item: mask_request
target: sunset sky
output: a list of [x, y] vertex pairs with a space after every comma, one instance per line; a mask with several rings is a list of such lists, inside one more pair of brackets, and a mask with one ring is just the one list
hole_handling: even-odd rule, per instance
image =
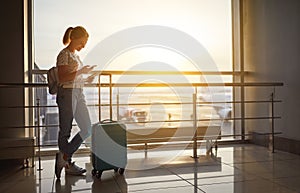
[[[35, 61], [41, 69], [46, 69], [55, 64], [57, 54], [63, 48], [62, 39], [65, 30], [70, 26], [82, 25], [88, 30], [90, 37], [86, 47], [79, 54], [83, 60], [88, 53], [100, 42], [112, 34], [132, 27], [146, 25], [157, 25], [169, 27], [179, 30], [186, 33], [200, 42], [207, 50], [221, 71], [222, 70], [231, 70], [232, 63], [231, 10], [231, 0], [166, 0], [162, 1], [156, 0], [127, 0], [125, 1], [117, 0], [34, 0], [34, 29], [35, 51]], [[141, 62], [154, 61], [158, 61], [170, 64], [179, 69], [193, 70], [193, 68], [185, 58], [174, 52], [160, 48], [155, 48], [143, 47], [123, 53], [110, 64], [109, 68], [113, 69], [124, 70], [124, 66], [128, 67]], [[127, 64], [121, 66], [120, 63]]]

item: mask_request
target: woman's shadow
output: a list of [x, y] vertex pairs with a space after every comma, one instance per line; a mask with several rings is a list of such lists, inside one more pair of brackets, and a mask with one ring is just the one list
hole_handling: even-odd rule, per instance
[[80, 191], [86, 191], [94, 193], [116, 193], [120, 192], [125, 193], [128, 191], [127, 188], [127, 183], [125, 179], [124, 175], [120, 175], [116, 173], [112, 173], [109, 171], [107, 171], [107, 174], [100, 179], [96, 178], [96, 177], [89, 174], [80, 176], [76, 176], [66, 175], [64, 179], [65, 180], [56, 179], [55, 186], [55, 192], [58, 193], [70, 193], [75, 191], [73, 190]]
[[65, 180], [57, 179], [56, 178], [55, 185], [55, 192], [60, 193], [71, 193], [73, 188], [77, 186], [80, 187], [80, 185], [75, 183], [80, 182], [78, 181], [82, 180], [86, 181], [86, 176], [83, 175], [79, 176], [72, 176], [66, 175], [64, 179]]

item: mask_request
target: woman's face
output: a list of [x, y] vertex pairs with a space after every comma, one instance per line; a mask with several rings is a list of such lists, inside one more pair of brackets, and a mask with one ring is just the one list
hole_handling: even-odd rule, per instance
[[81, 38], [75, 39], [72, 41], [74, 46], [75, 50], [79, 51], [83, 48], [84, 48], [87, 42], [88, 38], [87, 37], [83, 37]]

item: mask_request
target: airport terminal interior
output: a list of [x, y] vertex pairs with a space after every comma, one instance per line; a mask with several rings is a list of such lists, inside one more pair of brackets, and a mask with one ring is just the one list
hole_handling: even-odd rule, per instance
[[[300, 0], [197, 0], [147, 1], [135, 0], [121, 1], [115, 0], [105, 1], [91, 0], [87, 1], [73, 0], [6, 0], [1, 8], [2, 39], [0, 86], [0, 193], [87, 193], [265, 193], [300, 193], [300, 110], [299, 106], [300, 86], [299, 66], [300, 60]], [[71, 26], [85, 26], [90, 37], [79, 44], [83, 47], [76, 52], [84, 65], [94, 65], [92, 81], [74, 85], [67, 89], [82, 89], [92, 125], [89, 135], [75, 153], [72, 160], [80, 167], [87, 171], [80, 175], [70, 175], [63, 167], [60, 179], [55, 176], [55, 164], [60, 128], [57, 95], [49, 92], [47, 71], [57, 63], [57, 55], [65, 46], [62, 41], [65, 30]], [[70, 141], [80, 130], [80, 123], [73, 120]], [[66, 84], [59, 84], [63, 90]], [[83, 78], [89, 77], [84, 73]]]

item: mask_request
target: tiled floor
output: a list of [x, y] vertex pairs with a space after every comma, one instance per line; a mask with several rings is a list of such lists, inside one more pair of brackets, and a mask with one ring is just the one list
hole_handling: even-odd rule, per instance
[[214, 157], [206, 156], [204, 152], [199, 151], [199, 158], [195, 160], [191, 158], [192, 150], [181, 151], [181, 154], [172, 157], [172, 160], [165, 159], [171, 151], [151, 152], [147, 154], [136, 154], [129, 152], [128, 166], [123, 177], [112, 170], [104, 172], [100, 180], [91, 175], [92, 166], [88, 155], [75, 157], [77, 164], [88, 169], [87, 175], [81, 176], [67, 176], [62, 172], [62, 180], [56, 180], [54, 173], [54, 156], [50, 157], [45, 157], [41, 160], [43, 171], [37, 171], [38, 164], [33, 168], [21, 169], [1, 174], [0, 189], [0, 193], [23, 193], [28, 192], [32, 193], [67, 192], [89, 192], [110, 193], [125, 192], [148, 193], [188, 193], [192, 192], [222, 193], [281, 193], [300, 192], [300, 156], [284, 152], [278, 151], [272, 153], [266, 148], [249, 144], [247, 145], [240, 145], [220, 146], [217, 153]]

